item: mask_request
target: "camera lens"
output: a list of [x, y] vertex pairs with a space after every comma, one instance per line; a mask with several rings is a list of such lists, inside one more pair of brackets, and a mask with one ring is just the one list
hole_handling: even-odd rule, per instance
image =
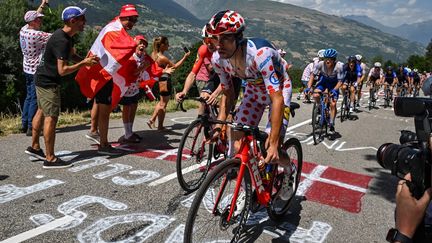
[[401, 145], [399, 145], [391, 143], [387, 143], [380, 146], [377, 152], [377, 160], [378, 162], [383, 168], [391, 170], [393, 169], [395, 162], [397, 158], [399, 149], [400, 149]]

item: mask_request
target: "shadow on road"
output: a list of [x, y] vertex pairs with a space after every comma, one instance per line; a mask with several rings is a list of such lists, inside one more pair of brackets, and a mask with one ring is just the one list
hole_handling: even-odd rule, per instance
[[396, 186], [399, 179], [396, 177], [390, 174], [390, 172], [380, 168], [365, 168], [366, 171], [374, 173], [376, 175], [369, 186], [368, 191], [369, 194], [377, 195], [391, 202], [395, 202], [395, 200]]
[[290, 209], [285, 216], [285, 220], [278, 222], [271, 220], [268, 216], [266, 209], [264, 208], [259, 211], [255, 213], [250, 213], [245, 230], [240, 239], [239, 242], [256, 242], [264, 232], [264, 231], [271, 232], [273, 238], [272, 242], [288, 242], [289, 238], [295, 231], [300, 222], [301, 218], [300, 214], [302, 210], [301, 202], [306, 199], [303, 197], [296, 196], [294, 200], [291, 205]]

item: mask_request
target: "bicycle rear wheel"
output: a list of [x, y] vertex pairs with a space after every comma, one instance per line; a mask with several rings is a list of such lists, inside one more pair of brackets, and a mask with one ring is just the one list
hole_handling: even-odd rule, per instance
[[[282, 146], [283, 151], [286, 151], [291, 163], [289, 181], [287, 182], [284, 181], [285, 176], [284, 172], [280, 166], [275, 171], [275, 176], [273, 181], [272, 200], [267, 210], [269, 216], [272, 220], [277, 221], [282, 220], [292, 203], [300, 183], [303, 160], [302, 148], [300, 143], [298, 139], [294, 138], [289, 138]], [[289, 183], [289, 191], [285, 192], [281, 191], [282, 187], [282, 183]], [[284, 196], [285, 200], [280, 197], [281, 193], [287, 193], [287, 196]]]
[[315, 102], [314, 104], [312, 116], [312, 132], [314, 143], [315, 145], [319, 143], [323, 132], [323, 126], [321, 120], [321, 112], [319, 109], [320, 105], [317, 105]]
[[243, 227], [247, 221], [252, 191], [249, 173], [246, 169], [244, 175], [241, 181], [241, 186], [236, 203], [236, 208], [230, 221], [227, 220], [236, 184], [238, 183], [237, 178], [240, 167], [240, 160], [235, 159], [225, 161], [212, 170], [197, 192], [190, 208], [186, 222], [184, 233], [184, 242], [237, 242], [241, 236]]
[[344, 95], [341, 105], [340, 112], [340, 119], [341, 123], [348, 118], [348, 110], [349, 112], [348, 103], [348, 99], [347, 95]]
[[370, 111], [374, 105], [374, 89], [373, 87], [370, 91], [369, 100], [369, 105], [368, 107]]
[[183, 135], [180, 142], [177, 155], [176, 166], [177, 178], [180, 185], [186, 192], [191, 192], [197, 189], [201, 184], [205, 178], [209, 170], [211, 164], [212, 152], [212, 144], [206, 144], [205, 139], [205, 130], [211, 128], [207, 127], [204, 127], [200, 119], [197, 119], [190, 124]]

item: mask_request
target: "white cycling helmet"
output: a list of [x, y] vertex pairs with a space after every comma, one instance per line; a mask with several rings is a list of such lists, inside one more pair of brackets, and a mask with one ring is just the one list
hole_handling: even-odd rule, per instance
[[324, 55], [325, 49], [322, 49], [317, 52], [317, 57], [322, 58], [324, 58]]
[[357, 61], [361, 61], [362, 59], [362, 55], [358, 54], [356, 55], [355, 56], [357, 60]]
[[418, 70], [419, 69], [414, 68], [413, 71], [414, 72], [416, 72], [417, 74]]
[[375, 62], [374, 64], [374, 68], [375, 67], [381, 68], [381, 63], [379, 62]]

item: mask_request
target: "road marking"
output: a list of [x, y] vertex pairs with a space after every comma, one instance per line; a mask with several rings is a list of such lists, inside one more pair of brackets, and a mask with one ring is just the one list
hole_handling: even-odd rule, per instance
[[67, 215], [63, 217], [46, 224], [33, 229], [22, 233], [5, 240], [0, 242], [1, 243], [16, 243], [24, 241], [30, 239], [39, 235], [45, 233], [65, 224], [67, 224], [75, 220], [77, 220], [73, 217]]
[[304, 125], [305, 125], [309, 124], [312, 120], [313, 119], [309, 119], [307, 120], [302, 122], [294, 125], [293, 126], [289, 126], [287, 129], [287, 133], [288, 132]]
[[[364, 193], [368, 191], [364, 188], [344, 183], [339, 181], [326, 179], [327, 178], [322, 178], [321, 175], [329, 168], [326, 166], [319, 165], [314, 168], [314, 169], [310, 174], [302, 173], [302, 177], [303, 175], [307, 180], [302, 181], [299, 186], [297, 195], [304, 195], [304, 192], [314, 183], [310, 183], [307, 181], [317, 181], [329, 184], [334, 185], [348, 189]], [[304, 181], [306, 185], [301, 185]]]
[[[177, 173], [176, 172], [172, 173], [159, 179], [154, 181], [147, 185], [152, 186], [156, 186], [162, 184], [171, 180], [175, 178], [177, 178]], [[200, 167], [206, 165], [202, 163], [200, 164], [196, 164], [183, 169], [182, 172], [182, 174], [185, 174], [197, 169]]]

